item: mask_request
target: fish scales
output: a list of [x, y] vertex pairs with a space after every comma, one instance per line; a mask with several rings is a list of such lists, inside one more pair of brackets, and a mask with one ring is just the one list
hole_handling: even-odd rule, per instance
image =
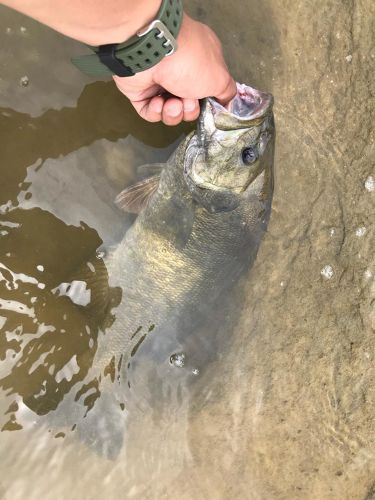
[[[225, 109], [213, 100], [207, 100], [202, 111], [197, 133], [186, 138], [163, 168], [157, 188], [120, 245], [108, 256], [107, 263], [111, 286], [120, 286], [122, 290], [122, 302], [115, 312], [116, 320], [103, 341], [103, 351], [97, 358], [105, 358], [131, 352], [134, 345], [144, 336], [140, 352], [153, 352], [153, 361], [159, 364], [168, 363], [169, 356], [185, 336], [189, 336], [201, 321], [208, 319], [218, 298], [228, 290], [254, 259], [268, 220], [271, 205], [274, 132], [272, 114], [272, 97], [245, 86], [238, 86], [244, 91], [245, 99], [239, 92], [234, 101], [235, 112]], [[250, 148], [248, 166], [242, 157], [247, 147]], [[155, 331], [144, 337], [150, 325], [155, 325]]]

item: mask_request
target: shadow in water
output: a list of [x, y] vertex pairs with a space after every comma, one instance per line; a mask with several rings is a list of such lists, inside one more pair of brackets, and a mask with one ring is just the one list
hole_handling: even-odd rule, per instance
[[[55, 409], [74, 385], [83, 380], [92, 364], [97, 347], [98, 328], [110, 325], [111, 319], [110, 309], [120, 301], [121, 297], [119, 290], [111, 290], [108, 285], [108, 276], [105, 265], [99, 256], [95, 256], [58, 287], [56, 277], [47, 272], [46, 279], [14, 272], [9, 262], [0, 264], [0, 313], [1, 317], [0, 346], [0, 386], [8, 396], [18, 396], [9, 409], [18, 410], [16, 402], [20, 398], [25, 405], [38, 415], [44, 415]], [[19, 428], [12, 412], [8, 421], [3, 427], [3, 431]], [[85, 230], [74, 228], [76, 233], [74, 241], [78, 244], [86, 239]], [[102, 287], [99, 291], [94, 290], [99, 281]], [[89, 407], [89, 399], [83, 403]], [[43, 238], [39, 239], [40, 246]]]

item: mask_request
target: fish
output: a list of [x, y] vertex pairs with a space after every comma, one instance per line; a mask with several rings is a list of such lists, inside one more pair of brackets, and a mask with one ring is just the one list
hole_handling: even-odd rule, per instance
[[[119, 400], [128, 392], [121, 405], [129, 407], [130, 393], [152, 396], [152, 385], [159, 386], [169, 378], [176, 379], [180, 376], [171, 362], [180, 350], [184, 359], [186, 346], [190, 345], [189, 356], [190, 360], [199, 359], [204, 343], [210, 343], [209, 339], [200, 339], [201, 326], [212, 320], [221, 303], [244, 272], [250, 268], [255, 259], [270, 216], [273, 190], [273, 168], [275, 133], [273, 113], [273, 96], [243, 84], [237, 84], [237, 94], [225, 107], [212, 97], [203, 100], [196, 130], [184, 139], [166, 163], [143, 166], [139, 169], [143, 177], [138, 183], [127, 188], [117, 196], [116, 202], [120, 209], [138, 214], [135, 222], [115, 249], [109, 252], [105, 261], [111, 287], [120, 288], [122, 296], [119, 305], [112, 313], [114, 319], [112, 325], [99, 341], [95, 364], [121, 387]], [[146, 383], [142, 385], [141, 380], [152, 380], [152, 384]], [[198, 341], [195, 350], [192, 338]]]

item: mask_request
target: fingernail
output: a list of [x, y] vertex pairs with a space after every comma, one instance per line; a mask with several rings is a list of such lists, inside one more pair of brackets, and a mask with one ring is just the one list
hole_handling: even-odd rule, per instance
[[193, 100], [187, 100], [185, 101], [184, 102], [184, 111], [186, 112], [190, 112], [195, 110], [196, 106], [196, 102]]

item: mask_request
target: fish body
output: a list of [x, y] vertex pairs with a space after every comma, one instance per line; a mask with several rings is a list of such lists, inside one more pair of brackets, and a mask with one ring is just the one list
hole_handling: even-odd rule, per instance
[[[106, 360], [116, 360], [115, 365], [123, 371], [140, 357], [151, 359], [155, 370], [168, 370], [170, 356], [182, 348], [199, 325], [210, 320], [220, 297], [224, 296], [254, 260], [270, 214], [273, 183], [273, 164], [274, 128], [272, 112], [272, 96], [238, 84], [238, 94], [226, 109], [211, 98], [204, 101], [197, 131], [186, 138], [163, 167], [159, 178], [152, 177], [150, 183], [156, 186], [134, 224], [116, 249], [109, 254], [106, 262], [111, 285], [122, 289], [122, 301], [114, 312], [115, 321], [100, 343], [98, 354], [99, 366]], [[130, 187], [117, 200], [125, 208], [147, 188], [147, 181], [140, 183], [140, 193]], [[130, 386], [129, 373], [124, 377]]]

